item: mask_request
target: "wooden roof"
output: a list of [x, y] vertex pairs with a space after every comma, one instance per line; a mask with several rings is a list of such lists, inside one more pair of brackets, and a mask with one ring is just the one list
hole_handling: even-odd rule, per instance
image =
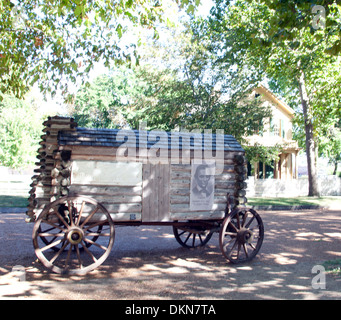
[[[185, 132], [144, 131], [136, 130], [102, 129], [97, 129], [81, 128], [77, 127], [75, 131], [60, 131], [58, 137], [58, 145], [81, 146], [118, 147], [124, 144], [127, 147], [147, 147], [143, 144], [146, 140], [148, 149], [152, 147], [156, 144], [157, 148], [176, 149], [184, 150], [188, 149], [197, 150], [199, 149], [204, 150], [219, 150], [239, 152], [245, 152], [235, 138], [231, 135], [224, 135], [224, 146], [218, 141], [218, 148], [216, 142], [216, 134], [208, 134]], [[211, 145], [211, 138], [212, 140], [212, 148]]]

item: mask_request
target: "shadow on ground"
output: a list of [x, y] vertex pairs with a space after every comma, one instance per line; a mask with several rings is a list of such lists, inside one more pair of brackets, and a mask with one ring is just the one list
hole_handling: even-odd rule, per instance
[[[261, 251], [253, 261], [242, 265], [232, 265], [224, 259], [219, 249], [217, 234], [212, 238], [206, 247], [193, 250], [183, 249], [175, 240], [170, 227], [117, 227], [115, 244], [110, 256], [99, 268], [85, 276], [63, 276], [49, 273], [36, 259], [31, 241], [32, 225], [26, 225], [23, 221], [25, 216], [16, 214], [0, 215], [1, 240], [7, 244], [0, 248], [0, 297], [5, 298], [80, 299], [252, 299], [341, 299], [341, 277], [326, 274], [326, 289], [313, 289], [312, 284], [314, 277], [322, 275], [311, 272], [313, 267], [326, 261], [340, 258], [341, 230], [341, 211], [321, 211], [313, 210], [296, 212], [260, 212], [265, 226], [265, 239]], [[14, 265], [21, 265], [25, 267], [25, 281], [18, 282], [18, 277], [11, 271]]]

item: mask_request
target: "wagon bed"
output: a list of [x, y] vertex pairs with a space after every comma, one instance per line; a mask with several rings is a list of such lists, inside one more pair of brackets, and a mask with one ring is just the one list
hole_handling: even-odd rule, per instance
[[104, 261], [109, 254], [114, 243], [115, 225], [171, 225], [176, 239], [183, 247], [192, 248], [205, 245], [211, 238], [214, 232], [220, 232], [220, 245], [223, 255], [231, 262], [250, 261], [260, 249], [264, 235], [264, 228], [260, 217], [254, 210], [237, 206], [245, 204], [246, 173], [244, 151], [233, 136], [182, 132], [174, 132], [77, 128], [77, 124], [70, 118], [53, 117], [46, 121], [38, 156], [36, 174], [32, 179], [27, 222], [34, 222], [33, 241], [36, 254], [45, 266], [56, 272], [82, 274], [94, 269]]

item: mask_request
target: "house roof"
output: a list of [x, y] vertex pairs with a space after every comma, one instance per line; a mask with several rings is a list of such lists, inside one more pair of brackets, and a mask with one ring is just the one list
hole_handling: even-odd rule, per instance
[[58, 144], [72, 146], [88, 146], [111, 147], [118, 148], [124, 144], [127, 147], [138, 148], [147, 146], [148, 149], [154, 146], [158, 148], [186, 150], [219, 150], [240, 152], [244, 152], [241, 146], [232, 135], [223, 135], [224, 139], [224, 145], [218, 140], [216, 144], [216, 134], [208, 134], [185, 132], [144, 131], [140, 130], [99, 129], [80, 128], [78, 127], [73, 131], [60, 131], [58, 137]]
[[270, 100], [275, 103], [276, 106], [282, 111], [287, 114], [292, 118], [294, 115], [295, 111], [288, 105], [283, 101], [281, 100], [273, 93], [268, 89], [262, 85], [260, 85], [254, 90], [258, 93], [260, 93], [264, 95]]

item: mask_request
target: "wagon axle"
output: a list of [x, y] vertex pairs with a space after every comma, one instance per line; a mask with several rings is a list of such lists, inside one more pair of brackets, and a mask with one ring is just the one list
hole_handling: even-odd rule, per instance
[[84, 237], [84, 233], [82, 229], [77, 227], [73, 227], [67, 232], [67, 236], [66, 237], [71, 244], [76, 245], [80, 244]]
[[248, 243], [252, 243], [253, 239], [253, 232], [251, 230], [247, 229], [240, 229], [242, 230], [238, 231], [237, 236], [238, 242], [242, 244]]

